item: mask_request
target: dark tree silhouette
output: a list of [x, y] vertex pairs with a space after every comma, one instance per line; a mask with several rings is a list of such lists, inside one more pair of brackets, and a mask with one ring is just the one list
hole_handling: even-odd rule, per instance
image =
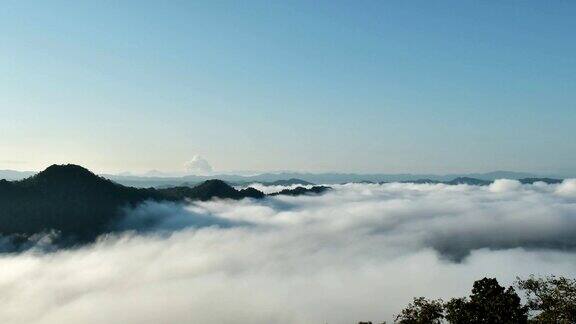
[[443, 304], [441, 300], [428, 300], [423, 297], [417, 298], [396, 317], [396, 323], [403, 324], [418, 324], [431, 323], [429, 324], [442, 323], [445, 319], [448, 323], [457, 324], [521, 324], [528, 323], [528, 307], [521, 304], [521, 300], [512, 287], [506, 288], [499, 285], [496, 279], [484, 278], [475, 282], [473, 286], [472, 293], [468, 298], [454, 298]]
[[475, 282], [473, 286], [472, 293], [468, 299], [462, 298], [452, 299], [445, 304], [446, 318], [449, 323], [461, 324], [465, 323], [476, 324], [518, 324], [527, 323], [528, 315], [528, 308], [521, 305], [521, 300], [512, 287], [506, 288], [499, 285], [497, 280], [493, 278], [484, 278]]
[[293, 189], [285, 189], [275, 193], [270, 194], [270, 196], [283, 195], [295, 196], [306, 195], [317, 194], [321, 194], [331, 189], [330, 187], [324, 186], [314, 186], [310, 188], [307, 188], [299, 186]]

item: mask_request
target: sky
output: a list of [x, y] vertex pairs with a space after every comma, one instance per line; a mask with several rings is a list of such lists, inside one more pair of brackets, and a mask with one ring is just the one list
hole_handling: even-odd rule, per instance
[[206, 161], [202, 166], [214, 172], [284, 170], [326, 172], [441, 173], [502, 170], [576, 174], [576, 43], [574, 39], [576, 2], [560, 1], [123, 1], [4, 1], [0, 13], [0, 169], [39, 170], [53, 163], [77, 163], [99, 172], [184, 171], [191, 162]]

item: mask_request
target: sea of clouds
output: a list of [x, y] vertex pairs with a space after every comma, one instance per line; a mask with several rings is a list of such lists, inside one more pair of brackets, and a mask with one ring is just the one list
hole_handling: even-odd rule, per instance
[[181, 204], [148, 202], [126, 212], [126, 218], [116, 226], [126, 232], [101, 238], [97, 243], [77, 249], [45, 253], [35, 249], [24, 253], [0, 255], [0, 323], [338, 323], [391, 320], [414, 296], [447, 297], [467, 295], [474, 280], [487, 276], [498, 278], [502, 284], [512, 284], [517, 276], [554, 274], [576, 277], [576, 180], [567, 180], [558, 185], [536, 184], [526, 186], [511, 180], [499, 180], [489, 186], [426, 184], [350, 184], [333, 186], [333, 190], [319, 196], [271, 197], [262, 200], [222, 201]]

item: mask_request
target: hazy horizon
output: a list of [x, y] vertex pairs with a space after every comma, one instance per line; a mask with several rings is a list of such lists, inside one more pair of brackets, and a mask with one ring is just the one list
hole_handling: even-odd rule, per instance
[[[576, 177], [576, 173], [568, 172], [534, 171], [512, 170], [490, 170], [476, 171], [472, 170], [459, 172], [454, 171], [452, 172], [356, 172], [334, 171], [318, 171], [314, 172], [305, 170], [269, 170], [265, 171], [249, 170], [236, 170], [222, 171], [214, 170], [207, 173], [182, 170], [178, 171], [169, 171], [152, 169], [140, 172], [125, 171], [115, 172], [100, 172], [94, 169], [86, 168], [97, 174], [120, 177], [124, 176], [129, 177], [138, 177], [165, 178], [193, 176], [206, 177], [224, 175], [244, 176], [248, 177], [267, 174], [276, 174], [280, 175], [285, 174], [289, 175], [306, 174], [318, 175], [325, 174], [344, 175], [348, 174], [355, 175], [412, 175], [416, 176], [420, 175], [425, 176], [430, 175], [439, 177], [444, 176], [472, 175], [476, 174], [483, 175], [497, 173], [504, 173], [523, 174], [537, 176], [553, 176], [565, 178], [571, 178]], [[49, 163], [43, 168], [34, 170], [11, 168], [0, 169], [0, 171], [26, 173], [37, 173], [42, 171], [51, 165], [60, 165], [73, 164], [85, 167], [84, 165], [64, 162], [65, 163]]]

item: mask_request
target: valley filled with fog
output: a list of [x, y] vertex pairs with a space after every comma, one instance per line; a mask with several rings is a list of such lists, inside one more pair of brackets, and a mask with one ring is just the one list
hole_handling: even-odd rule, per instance
[[[21, 323], [345, 323], [391, 320], [413, 296], [446, 297], [466, 295], [473, 281], [486, 276], [495, 277], [508, 286], [519, 276], [555, 274], [576, 277], [576, 180], [566, 180], [559, 184], [525, 184], [512, 180], [498, 180], [488, 186], [400, 183], [331, 185], [332, 189], [321, 195], [277, 196], [262, 199], [216, 200], [201, 202], [147, 202], [125, 210], [118, 232], [101, 236], [96, 243], [77, 248], [46, 252], [44, 247], [0, 256], [0, 322]], [[288, 187], [251, 185], [267, 194]]]

